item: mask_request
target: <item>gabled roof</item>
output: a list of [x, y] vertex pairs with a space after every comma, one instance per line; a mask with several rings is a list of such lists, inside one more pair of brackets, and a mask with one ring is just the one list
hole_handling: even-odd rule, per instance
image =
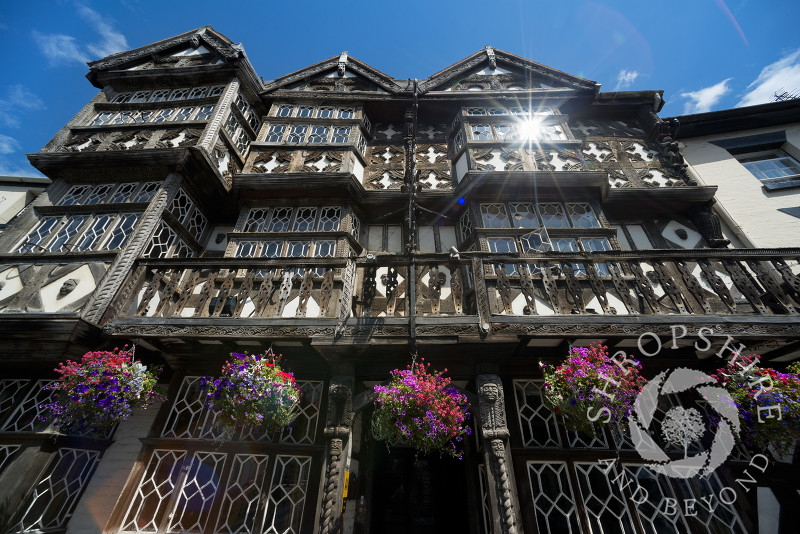
[[243, 46], [231, 42], [228, 38], [216, 31], [210, 26], [206, 26], [135, 49], [117, 53], [96, 61], [88, 62], [90, 73], [117, 69], [125, 65], [137, 62], [158, 54], [183, 45], [189, 45], [196, 48], [202, 44], [215, 52], [225, 60], [230, 62], [245, 56]]
[[447, 86], [480, 70], [487, 68], [491, 70], [502, 68], [529, 78], [533, 77], [550, 81], [549, 85], [555, 88], [598, 91], [600, 87], [596, 82], [568, 74], [558, 70], [501, 50], [497, 50], [488, 46], [483, 49], [456, 63], [434, 74], [419, 84], [419, 89], [422, 93], [445, 90]]
[[287, 88], [291, 85], [304, 80], [316, 78], [331, 71], [337, 71], [343, 75], [347, 72], [363, 78], [373, 83], [388, 93], [395, 94], [403, 91], [403, 88], [398, 85], [393, 78], [370, 66], [350, 56], [345, 52], [339, 55], [331, 57], [325, 60], [265, 83], [265, 93]]

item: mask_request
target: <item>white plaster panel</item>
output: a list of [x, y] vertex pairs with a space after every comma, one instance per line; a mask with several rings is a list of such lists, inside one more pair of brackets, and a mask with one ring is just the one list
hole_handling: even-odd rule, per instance
[[[297, 296], [286, 304], [282, 316], [284, 318], [290, 318], [295, 317], [300, 303], [300, 297]], [[313, 297], [310, 296], [306, 304], [306, 317], [319, 317], [320, 313], [320, 307]]]
[[387, 250], [388, 252], [401, 253], [403, 248], [402, 237], [402, 230], [400, 225], [388, 225], [388, 245]]
[[623, 231], [621, 226], [613, 225], [612, 226], [616, 231], [616, 236], [620, 246], [620, 250], [628, 251], [633, 250], [629, 243]]
[[[65, 275], [53, 282], [41, 288], [40, 295], [42, 302], [43, 311], [48, 312], [54, 312], [60, 310], [69, 305], [90, 294], [96, 287], [93, 275], [88, 265], [84, 265], [79, 268]], [[58, 296], [64, 282], [69, 279], [76, 279], [78, 283], [74, 290], [65, 296], [59, 299]]]
[[[662, 232], [662, 236], [671, 242], [685, 249], [692, 249], [698, 247], [702, 240], [702, 236], [697, 232], [673, 220], [667, 224]], [[677, 235], [678, 229], [683, 229], [687, 234], [686, 240]]]
[[462, 180], [468, 169], [467, 152], [465, 151], [458, 159], [456, 162], [455, 169], [457, 182], [461, 183], [459, 182]]
[[364, 177], [364, 166], [358, 158], [353, 157], [354, 162], [353, 167], [353, 173], [359, 182], [363, 183]]
[[626, 225], [627, 229], [632, 239], [634, 244], [638, 250], [649, 250], [653, 248], [648, 237], [645, 232], [641, 225]]
[[456, 246], [457, 242], [455, 228], [454, 226], [440, 226], [439, 228], [440, 242], [443, 252], [449, 251], [451, 247]]
[[378, 251], [382, 250], [383, 242], [383, 225], [371, 225], [368, 227], [367, 238], [367, 249], [371, 251]]
[[[226, 250], [228, 242], [227, 234], [233, 231], [234, 227], [232, 226], [215, 226], [211, 232], [206, 244], [206, 250], [211, 251], [218, 251], [223, 252]], [[220, 243], [217, 243], [217, 237], [220, 235], [224, 236]]]
[[436, 252], [435, 245], [434, 234], [434, 230], [433, 226], [419, 226], [419, 247], [421, 252], [426, 253], [432, 253]]
[[4, 284], [0, 292], [0, 301], [1, 301], [17, 293], [22, 289], [23, 285], [20, 278], [18, 269], [15, 266], [0, 273], [0, 281]]

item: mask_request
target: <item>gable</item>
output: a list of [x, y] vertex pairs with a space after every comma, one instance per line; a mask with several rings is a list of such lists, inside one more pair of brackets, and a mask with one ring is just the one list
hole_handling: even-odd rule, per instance
[[226, 38], [209, 27], [195, 30], [136, 49], [118, 53], [89, 63], [90, 73], [94, 73], [111, 70], [140, 70], [173, 67], [181, 67], [203, 65], [216, 65], [234, 61], [244, 56], [242, 48], [232, 43]]
[[596, 91], [599, 87], [595, 82], [583, 79], [508, 53], [487, 46], [485, 49], [433, 75], [419, 85], [422, 92], [441, 91], [447, 92], [458, 91], [469, 91], [478, 92], [483, 91], [537, 89], [560, 89]]
[[392, 78], [362, 62], [350, 57], [344, 52], [339, 56], [335, 56], [321, 62], [281, 77], [265, 85], [265, 91], [270, 92], [279, 90], [300, 91], [325, 91], [348, 92], [389, 93], [395, 94], [401, 90]]
[[126, 68], [123, 70], [140, 70], [157, 69], [169, 67], [187, 67], [203, 65], [207, 66], [224, 64], [225, 60], [212, 49], [202, 44], [198, 46], [190, 46], [174, 51], [166, 51], [160, 54], [155, 54], [150, 58]]

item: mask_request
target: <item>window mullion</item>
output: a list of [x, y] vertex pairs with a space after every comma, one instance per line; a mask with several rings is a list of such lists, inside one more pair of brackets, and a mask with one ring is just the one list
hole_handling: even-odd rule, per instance
[[[574, 489], [575, 503], [578, 510], [578, 514], [582, 532], [591, 534], [592, 530], [591, 530], [587, 511], [584, 502], [585, 497], [584, 496], [575, 469], [573, 460], [566, 459], [567, 471], [569, 477], [570, 483]], [[559, 433], [564, 426], [559, 424]], [[568, 443], [568, 441], [564, 441], [563, 443]]]
[[167, 534], [169, 526], [173, 519], [178, 505], [181, 493], [182, 493], [195, 451], [189, 448], [185, 453], [178, 476], [172, 490], [169, 503], [161, 525], [158, 526], [157, 534]]

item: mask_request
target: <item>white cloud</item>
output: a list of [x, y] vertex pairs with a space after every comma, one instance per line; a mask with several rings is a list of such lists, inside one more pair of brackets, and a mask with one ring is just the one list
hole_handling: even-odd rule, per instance
[[21, 149], [20, 144], [12, 137], [0, 134], [0, 154], [10, 154], [15, 152]]
[[748, 91], [735, 107], [749, 106], [774, 101], [774, 93], [785, 91], [792, 93], [800, 92], [800, 48], [790, 54], [763, 68], [758, 77], [747, 86]]
[[76, 7], [79, 16], [88, 23], [101, 38], [99, 42], [83, 44], [78, 42], [75, 37], [63, 34], [46, 34], [33, 30], [33, 36], [34, 40], [42, 52], [48, 59], [51, 65], [66, 64], [74, 62], [85, 63], [91, 59], [98, 59], [128, 49], [127, 40], [123, 34], [115, 30], [111, 24], [105, 20], [103, 16], [85, 5], [78, 3]]
[[44, 34], [35, 30], [32, 32], [34, 40], [41, 51], [47, 58], [51, 65], [55, 65], [73, 62], [85, 63], [89, 59], [79, 48], [75, 41], [74, 37], [62, 34]]
[[728, 78], [716, 84], [693, 92], [681, 93], [681, 97], [689, 99], [684, 106], [684, 114], [707, 112], [722, 99], [721, 98], [731, 90], [728, 83], [732, 78]]
[[78, 5], [78, 14], [85, 20], [93, 25], [95, 30], [99, 33], [102, 38], [102, 42], [87, 45], [88, 50], [97, 57], [100, 58], [128, 49], [128, 45], [125, 37], [122, 33], [118, 32], [109, 24], [104, 20], [102, 16], [95, 11], [84, 5]]
[[45, 105], [40, 98], [20, 84], [16, 84], [8, 87], [5, 98], [0, 98], [0, 125], [8, 127], [19, 127], [21, 123], [20, 113], [29, 110], [36, 110], [45, 109]]
[[615, 90], [618, 90], [627, 88], [637, 79], [639, 75], [638, 71], [633, 70], [631, 71], [623, 69], [618, 73], [617, 80], [617, 85]]

